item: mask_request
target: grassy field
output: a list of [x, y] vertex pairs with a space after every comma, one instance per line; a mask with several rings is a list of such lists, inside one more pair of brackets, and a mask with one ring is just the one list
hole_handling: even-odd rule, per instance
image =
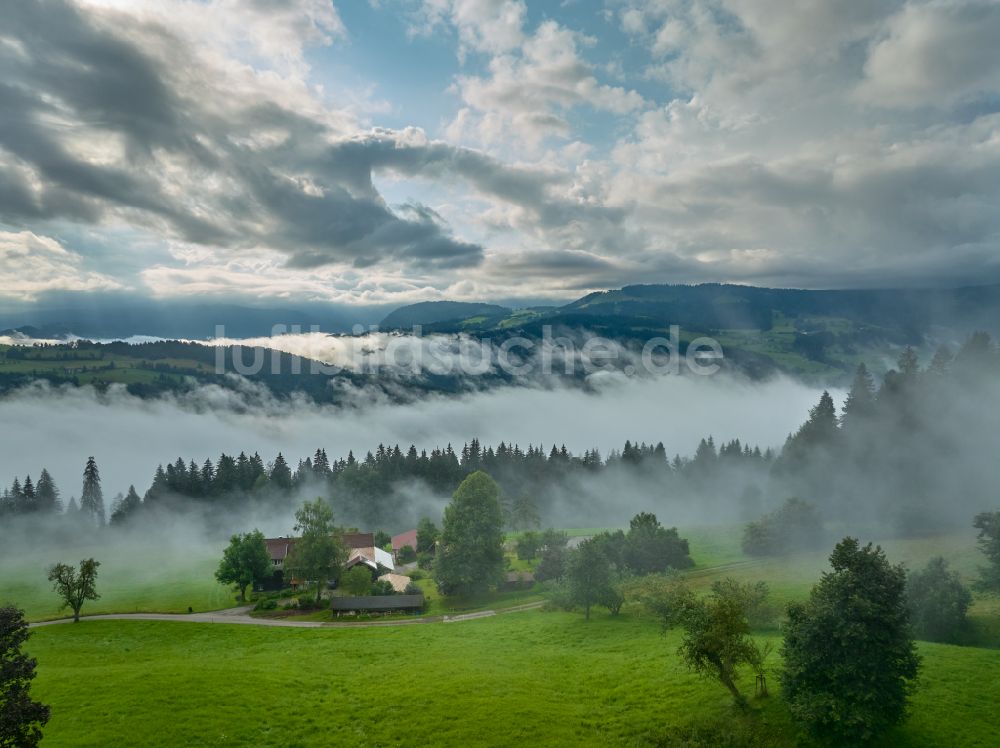
[[[676, 729], [693, 724], [755, 725], [765, 746], [795, 746], [795, 731], [779, 697], [755, 701], [753, 717], [739, 717], [723, 688], [685, 672], [675, 656], [677, 634], [663, 635], [653, 621], [625, 613], [617, 620], [602, 613], [586, 624], [581, 615], [532, 611], [461, 623], [390, 628], [336, 630], [261, 629], [229, 625], [136, 622], [93, 622], [37, 629], [30, 642], [30, 652], [40, 660], [36, 694], [54, 708], [43, 745], [343, 745], [454, 744], [637, 745], [666, 744]], [[995, 706], [1000, 698], [1000, 651], [921, 644], [925, 670], [910, 720], [884, 743], [888, 746], [996, 746]]]
[[93, 557], [101, 563], [98, 573], [98, 589], [101, 599], [85, 603], [83, 614], [133, 612], [153, 612], [176, 613], [186, 612], [189, 607], [198, 612], [235, 606], [234, 593], [216, 582], [213, 575], [222, 549], [201, 544], [186, 546], [162, 545], [157, 541], [143, 544], [129, 543], [124, 545], [83, 543], [70, 547], [21, 549], [16, 553], [5, 553], [0, 560], [0, 603], [13, 602], [23, 609], [30, 620], [43, 620], [64, 617], [68, 612], [60, 610], [59, 601], [46, 578], [46, 569], [58, 560], [76, 565], [83, 558]]
[[[714, 724], [742, 735], [752, 731], [761, 746], [799, 745], [795, 728], [777, 692], [778, 654], [771, 655], [772, 698], [755, 700], [749, 717], [736, 713], [725, 690], [687, 672], [676, 659], [677, 633], [666, 634], [636, 606], [628, 606], [614, 619], [601, 610], [588, 625], [580, 614], [526, 611], [463, 623], [363, 629], [284, 629], [169, 622], [90, 622], [36, 629], [28, 646], [39, 661], [36, 695], [54, 708], [43, 745], [342, 745], [453, 744], [716, 745], [727, 736], [703, 734], [700, 742], [680, 742], [679, 736]], [[925, 664], [909, 721], [885, 741], [886, 746], [995, 746], [1000, 735], [993, 715], [1000, 696], [1000, 599], [977, 596], [973, 614], [975, 648], [919, 643]], [[232, 594], [212, 581], [213, 548], [168, 548], [152, 559], [144, 547], [102, 553], [101, 601], [87, 606], [86, 612], [145, 610], [182, 612], [226, 607]], [[691, 542], [696, 568], [687, 573], [691, 584], [703, 589], [722, 576], [768, 581], [776, 604], [803, 598], [826, 565], [827, 550], [771, 561], [747, 559], [739, 552], [739, 529], [681, 528]], [[919, 567], [932, 555], [944, 555], [967, 578], [979, 562], [971, 535], [883, 542], [891, 560]], [[0, 599], [13, 598], [35, 618], [55, 616], [55, 601], [43, 586], [20, 589], [15, 580], [42, 573], [44, 551], [0, 569]], [[431, 615], [538, 600], [538, 591], [521, 590], [472, 601], [440, 599], [426, 578]], [[62, 549], [58, 557], [72, 560], [94, 549]], [[758, 637], [777, 639], [774, 631]]]

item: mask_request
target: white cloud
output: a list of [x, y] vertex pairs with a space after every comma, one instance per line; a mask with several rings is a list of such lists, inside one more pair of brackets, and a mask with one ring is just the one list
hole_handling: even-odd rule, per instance
[[55, 239], [45, 236], [39, 236], [30, 231], [14, 232], [0, 231], [0, 296], [23, 301], [31, 301], [41, 294], [53, 291], [104, 291], [121, 289], [122, 285], [113, 279], [100, 273], [84, 270], [80, 256], [67, 250]]
[[548, 136], [568, 137], [574, 131], [569, 118], [574, 108], [587, 107], [622, 115], [641, 109], [646, 103], [639, 94], [626, 88], [601, 84], [579, 52], [580, 35], [552, 21], [544, 21], [523, 43], [518, 51], [494, 56], [489, 62], [489, 76], [459, 75], [455, 84], [464, 106], [446, 131], [450, 138], [492, 147], [510, 143], [512, 138], [534, 149]]
[[949, 3], [933, 2], [919, 5], [908, 5], [888, 20], [886, 33], [874, 43], [865, 66], [865, 77], [859, 88], [861, 96], [872, 103], [888, 106], [917, 107], [942, 107], [980, 95], [1000, 90], [1000, 5], [995, 2], [969, 2]]

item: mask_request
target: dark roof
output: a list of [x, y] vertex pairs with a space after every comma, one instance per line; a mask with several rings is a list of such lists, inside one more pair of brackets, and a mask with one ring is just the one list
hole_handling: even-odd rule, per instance
[[343, 542], [346, 548], [350, 549], [365, 548], [371, 548], [375, 546], [374, 533], [347, 533], [343, 535]]
[[284, 560], [287, 556], [297, 539], [295, 538], [267, 538], [265, 542], [269, 555], [272, 560]]
[[505, 579], [506, 583], [534, 582], [534, 574], [530, 571], [511, 571], [506, 573]]
[[331, 607], [333, 611], [382, 611], [422, 609], [424, 604], [424, 597], [421, 593], [416, 595], [387, 595], [356, 597], [332, 597]]

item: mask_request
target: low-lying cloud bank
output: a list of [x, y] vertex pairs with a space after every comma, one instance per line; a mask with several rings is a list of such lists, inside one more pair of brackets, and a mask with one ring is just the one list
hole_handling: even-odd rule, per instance
[[349, 407], [321, 407], [307, 402], [270, 400], [264, 392], [242, 393], [208, 385], [181, 396], [152, 401], [139, 399], [114, 386], [102, 394], [90, 388], [53, 388], [37, 385], [0, 400], [0, 423], [7, 437], [0, 455], [0, 481], [48, 468], [66, 500], [79, 495], [82, 471], [87, 457], [94, 454], [100, 467], [107, 498], [133, 484], [141, 492], [147, 488], [157, 464], [181, 456], [202, 461], [221, 453], [258, 452], [268, 461], [281, 451], [292, 464], [323, 446], [331, 457], [352, 451], [361, 455], [381, 442], [430, 448], [451, 443], [457, 447], [476, 436], [484, 443], [564, 444], [574, 453], [596, 447], [604, 453], [631, 441], [663, 442], [668, 454], [690, 455], [701, 437], [712, 434], [718, 442], [733, 438], [766, 446], [778, 446], [799, 426], [818, 397], [818, 390], [782, 376], [758, 384], [722, 374], [711, 377], [666, 376], [646, 380], [613, 375], [594, 378], [590, 390], [504, 388], [458, 397], [433, 396], [405, 405], [377, 402]]

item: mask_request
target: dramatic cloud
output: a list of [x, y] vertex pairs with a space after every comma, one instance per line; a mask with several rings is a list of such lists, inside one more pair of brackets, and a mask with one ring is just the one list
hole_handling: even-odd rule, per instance
[[402, 303], [420, 298], [561, 297], [628, 282], [722, 280], [804, 286], [964, 283], [1000, 280], [1000, 111], [999, 14], [995, 3], [972, 0], [810, 0], [792, 5], [774, 0], [608, 0], [600, 13], [573, 2], [539, 9], [521, 0], [411, 0], [347, 6], [323, 0], [40, 0], [6, 7], [0, 40], [0, 232], [46, 238], [73, 257], [78, 271], [48, 272], [25, 285], [5, 284], [0, 295], [27, 300], [46, 290], [146, 289], [154, 296], [230, 295]]

